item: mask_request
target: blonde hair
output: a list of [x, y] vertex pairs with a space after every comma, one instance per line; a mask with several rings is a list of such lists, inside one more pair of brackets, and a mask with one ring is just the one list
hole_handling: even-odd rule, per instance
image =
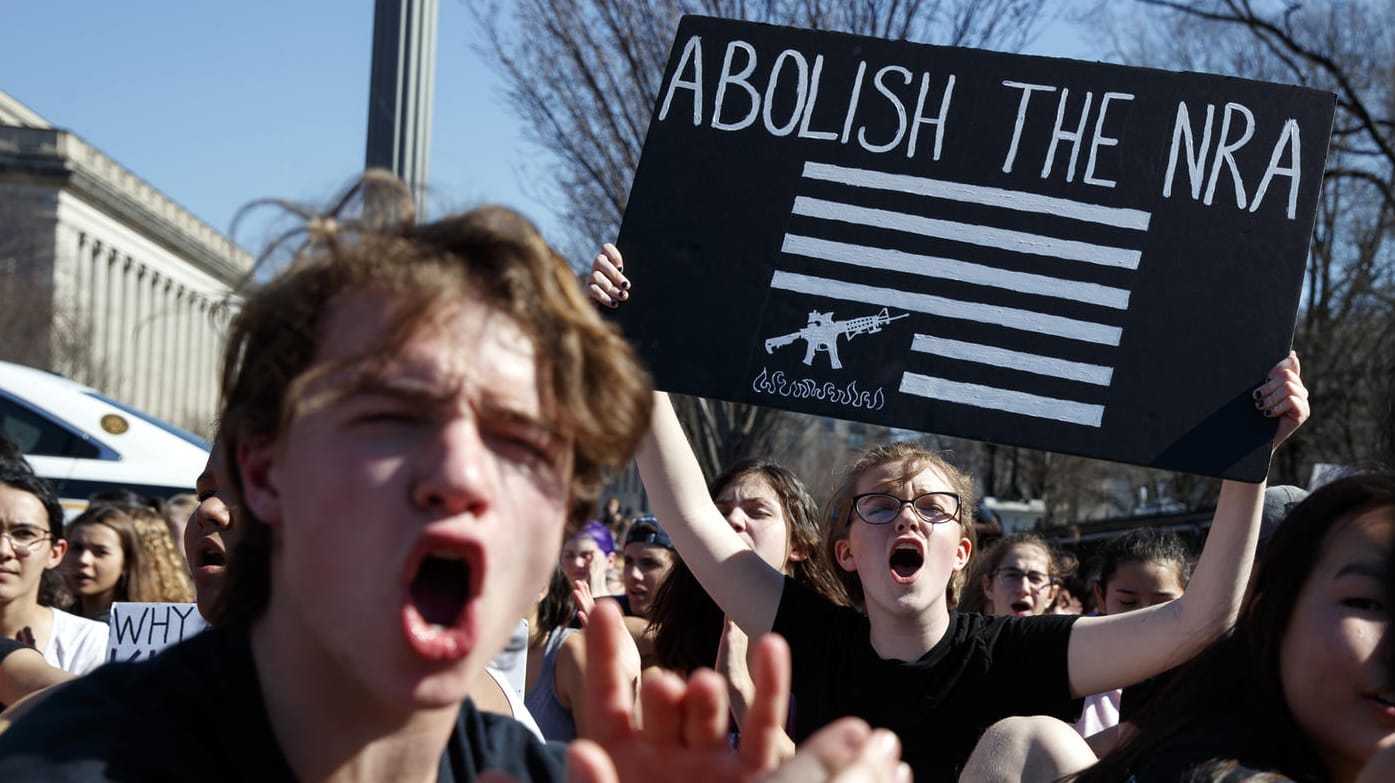
[[184, 561], [177, 548], [165, 517], [151, 510], [140, 508], [127, 510], [144, 555], [141, 560], [143, 575], [133, 575], [129, 583], [128, 600], [147, 602], [191, 602], [194, 598], [193, 586]]
[[[950, 463], [943, 454], [911, 443], [896, 442], [865, 450], [845, 469], [839, 488], [826, 505], [823, 514], [823, 555], [855, 605], [864, 606], [865, 597], [858, 573], [845, 570], [837, 564], [836, 543], [847, 539], [854, 514], [851, 502], [858, 482], [868, 471], [889, 464], [900, 465], [894, 481], [906, 481], [928, 469], [935, 469], [943, 475], [960, 498], [960, 507], [957, 520], [962, 536], [971, 542], [970, 558], [976, 539], [972, 523], [976, 508], [973, 478]], [[965, 567], [952, 575], [946, 587], [947, 607], [954, 608], [962, 596], [966, 572], [970, 566], [966, 563]]]

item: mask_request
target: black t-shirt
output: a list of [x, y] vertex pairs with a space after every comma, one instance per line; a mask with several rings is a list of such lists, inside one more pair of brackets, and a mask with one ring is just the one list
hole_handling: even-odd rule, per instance
[[10, 654], [18, 650], [27, 648], [29, 646], [10, 638], [0, 635], [0, 661], [2, 661]]
[[794, 738], [797, 742], [841, 716], [852, 715], [895, 732], [901, 740], [904, 760], [910, 765], [918, 782], [953, 781], [984, 730], [997, 720], [1014, 715], [1049, 715], [1070, 721], [1078, 715], [1082, 702], [1070, 697], [1066, 650], [1075, 616], [1055, 615], [1027, 618], [997, 617], [951, 612], [947, 634], [917, 662], [882, 660], [871, 646], [868, 618], [852, 608], [839, 606], [802, 584], [787, 577], [773, 630], [787, 639], [793, 655]]
[[[1134, 766], [1131, 780], [1135, 783], [1174, 783], [1178, 781], [1205, 780], [1243, 781], [1248, 779], [1243, 773], [1256, 774], [1262, 772], [1276, 776], [1275, 782], [1294, 772], [1279, 772], [1276, 755], [1285, 752], [1285, 748], [1276, 748], [1273, 738], [1254, 728], [1257, 721], [1241, 712], [1201, 715], [1181, 733], [1166, 740], [1163, 744]], [[1217, 777], [1205, 777], [1197, 774], [1197, 767], [1215, 761], [1220, 765], [1213, 771], [1226, 773]]]
[[[99, 781], [291, 781], [295, 778], [270, 727], [246, 630], [242, 628], [213, 629], [172, 647], [148, 662], [109, 664], [76, 681], [60, 686], [0, 737], [0, 780], [10, 783], [25, 781], [68, 781], [88, 783]], [[516, 720], [480, 713], [467, 701], [441, 758], [440, 783], [471, 781], [485, 769], [500, 769], [522, 782], [563, 780], [563, 745], [544, 745]]]

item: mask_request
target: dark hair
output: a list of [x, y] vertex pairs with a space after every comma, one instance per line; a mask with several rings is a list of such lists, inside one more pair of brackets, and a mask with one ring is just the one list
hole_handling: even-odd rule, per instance
[[[706, 592], [686, 564], [679, 558], [655, 591], [649, 611], [656, 661], [663, 668], [684, 672], [713, 665], [723, 629], [725, 614]], [[715, 499], [732, 483], [748, 476], [758, 476], [768, 483], [780, 501], [791, 549], [803, 552], [805, 558], [786, 563], [791, 577], [810, 586], [839, 603], [848, 602], [841, 585], [827, 562], [819, 554], [819, 530], [814, 501], [798, 477], [786, 468], [768, 459], [753, 458], [739, 461], [728, 467], [709, 484], [710, 495]]]
[[8, 437], [4, 432], [0, 430], [0, 468], [12, 468], [32, 473], [32, 468], [24, 457], [23, 452], [17, 443]]
[[1165, 564], [1174, 568], [1180, 585], [1185, 588], [1188, 584], [1192, 575], [1193, 563], [1190, 552], [1180, 537], [1173, 532], [1152, 528], [1138, 528], [1108, 542], [1100, 553], [1098, 586], [1101, 593], [1105, 592], [1109, 583], [1115, 575], [1120, 564], [1133, 562]]
[[88, 496], [89, 505], [105, 505], [126, 508], [141, 508], [155, 511], [157, 513], [164, 514], [164, 500], [157, 497], [150, 497], [141, 495], [127, 488], [100, 491]]
[[0, 483], [17, 490], [27, 492], [37, 498], [44, 507], [50, 532], [54, 539], [64, 539], [64, 513], [56, 492], [51, 484], [31, 471], [13, 466], [0, 466]]
[[556, 565], [550, 579], [547, 592], [537, 605], [536, 622], [530, 633], [530, 645], [542, 646], [549, 636], [556, 628], [568, 625], [576, 615], [577, 609], [572, 593], [573, 585], [561, 567]]
[[[65, 536], [64, 523], [64, 513], [56, 492], [51, 484], [23, 466], [11, 465], [0, 465], [0, 483], [13, 489], [29, 493], [39, 500], [45, 511], [50, 533], [54, 541], [63, 540]], [[40, 605], [65, 608], [71, 605], [72, 597], [64, 578], [56, 569], [46, 569], [41, 576], [37, 600]]]
[[231, 556], [214, 622], [249, 622], [262, 614], [270, 599], [271, 533], [247, 503], [236, 457], [241, 446], [275, 444], [309, 403], [301, 392], [315, 379], [336, 369], [317, 359], [325, 326], [344, 293], [380, 287], [395, 295], [388, 331], [338, 367], [383, 360], [424, 326], [449, 315], [469, 293], [514, 321], [535, 346], [539, 389], [559, 430], [572, 438], [570, 497], [575, 500], [594, 499], [607, 475], [628, 461], [647, 426], [652, 407], [649, 379], [617, 327], [602, 320], [564, 259], [549, 247], [531, 223], [512, 210], [491, 205], [418, 225], [409, 190], [388, 172], [370, 171], [352, 185], [325, 214], [291, 204], [277, 204], [305, 219], [305, 225], [272, 245], [261, 261], [294, 238], [306, 239], [283, 272], [249, 293], [232, 323], [224, 356], [219, 440], [230, 479], [226, 492], [244, 531]]
[[1260, 762], [1293, 778], [1327, 779], [1329, 773], [1297, 724], [1285, 700], [1278, 656], [1296, 602], [1325, 546], [1335, 531], [1369, 509], [1395, 506], [1395, 475], [1383, 473], [1348, 476], [1317, 490], [1295, 507], [1276, 531], [1262, 560], [1258, 563], [1234, 629], [1180, 669], [1170, 683], [1137, 714], [1132, 736], [1088, 769], [1069, 779], [1077, 783], [1112, 783], [1126, 779], [1141, 762], [1163, 752], [1203, 715], [1230, 718], [1263, 738], [1264, 759], [1240, 759], [1250, 764]]

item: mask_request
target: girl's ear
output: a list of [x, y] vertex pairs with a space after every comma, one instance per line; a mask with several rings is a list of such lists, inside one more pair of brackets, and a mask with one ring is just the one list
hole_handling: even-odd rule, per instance
[[61, 563], [67, 551], [68, 544], [67, 540], [61, 539], [51, 541], [49, 562], [45, 566], [45, 570], [51, 570], [58, 567]]
[[957, 572], [967, 566], [972, 552], [972, 543], [967, 537], [961, 537], [961, 539], [955, 553], [955, 562], [953, 570]]
[[857, 570], [855, 562], [853, 558], [849, 541], [846, 539], [840, 539], [835, 542], [834, 549], [835, 559], [840, 567], [847, 572], [856, 572]]
[[791, 543], [786, 559], [787, 562], [800, 562], [808, 559], [809, 554], [803, 546], [797, 543]]
[[244, 498], [252, 513], [272, 528], [282, 525], [282, 502], [275, 479], [276, 451], [274, 444], [266, 444], [253, 447], [244, 442], [238, 442], [235, 456], [243, 483]]

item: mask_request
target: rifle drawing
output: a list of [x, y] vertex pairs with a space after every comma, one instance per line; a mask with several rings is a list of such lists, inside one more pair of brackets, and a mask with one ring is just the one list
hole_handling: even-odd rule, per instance
[[837, 338], [842, 335], [850, 339], [859, 334], [880, 332], [882, 328], [894, 320], [907, 317], [906, 313], [891, 317], [886, 307], [877, 314], [841, 321], [833, 321], [833, 313], [810, 311], [807, 325], [795, 332], [766, 340], [765, 347], [768, 354], [773, 354], [774, 350], [802, 339], [807, 343], [803, 363], [811, 367], [816, 352], [820, 350], [828, 351], [832, 369], [842, 368], [837, 349]]

